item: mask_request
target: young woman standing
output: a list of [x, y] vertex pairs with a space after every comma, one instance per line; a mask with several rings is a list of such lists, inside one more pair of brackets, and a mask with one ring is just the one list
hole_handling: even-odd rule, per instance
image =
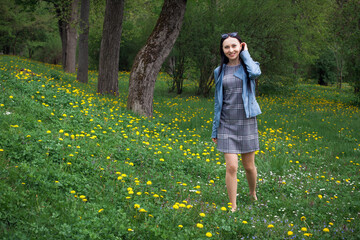
[[215, 84], [215, 103], [212, 136], [212, 140], [217, 146], [217, 150], [224, 153], [226, 165], [226, 183], [229, 199], [232, 204], [232, 212], [236, 210], [238, 155], [241, 153], [242, 163], [245, 170], [250, 192], [250, 196], [253, 200], [257, 200], [256, 192], [257, 170], [255, 164], [255, 151], [259, 150], [258, 130], [256, 117], [261, 111], [255, 97], [255, 79], [262, 74], [258, 63], [253, 61], [248, 51], [247, 43], [241, 41], [241, 39], [235, 31], [234, 33], [222, 34], [220, 45], [221, 65], [214, 70]]

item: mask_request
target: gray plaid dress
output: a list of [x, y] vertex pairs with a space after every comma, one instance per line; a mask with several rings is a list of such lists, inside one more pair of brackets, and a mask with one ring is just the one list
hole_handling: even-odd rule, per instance
[[234, 76], [234, 74], [238, 69], [243, 67], [240, 65], [235, 66], [226, 66], [223, 79], [223, 103], [217, 137], [218, 139], [217, 150], [226, 153], [236, 153], [236, 154], [253, 152], [259, 150], [258, 130], [256, 117], [250, 118], [246, 118], [242, 96], [242, 80]]

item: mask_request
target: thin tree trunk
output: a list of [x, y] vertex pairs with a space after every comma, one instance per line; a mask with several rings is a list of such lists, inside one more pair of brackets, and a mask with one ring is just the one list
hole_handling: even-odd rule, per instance
[[114, 94], [118, 95], [118, 78], [119, 62], [120, 44], [122, 29], [122, 24], [124, 5], [124, 0], [107, 0], [106, 5], [102, 39], [101, 43], [99, 65], [98, 89], [98, 93], [104, 94], [107, 93]]
[[128, 109], [136, 113], [149, 117], [153, 116], [153, 97], [155, 84], [157, 76], [163, 63], [170, 52], [179, 34], [185, 12], [187, 0], [164, 0], [163, 7], [156, 25], [146, 44], [139, 52], [136, 57], [131, 71], [129, 83], [129, 93], [127, 105]]
[[81, 0], [80, 32], [81, 31], [79, 39], [79, 48], [78, 65], [78, 69], [77, 78], [80, 82], [87, 83], [88, 81], [88, 46], [89, 24], [89, 16], [90, 4], [90, 0]]
[[66, 51], [66, 62], [65, 69], [64, 67], [65, 72], [75, 73], [76, 65], [76, 56], [77, 38], [77, 34], [76, 27], [78, 19], [78, 6], [79, 0], [73, 0], [71, 4], [70, 12], [70, 18], [66, 25], [67, 38]]
[[65, 9], [61, 4], [54, 4], [56, 11], [56, 13], [58, 20], [59, 33], [60, 35], [62, 46], [62, 53], [61, 60], [63, 68], [64, 69], [66, 65], [66, 45], [67, 41], [66, 30], [66, 23], [64, 19], [64, 15]]

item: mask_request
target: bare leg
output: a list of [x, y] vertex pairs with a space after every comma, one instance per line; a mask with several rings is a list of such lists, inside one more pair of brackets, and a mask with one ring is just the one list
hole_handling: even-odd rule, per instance
[[250, 152], [252, 153], [246, 153], [241, 155], [242, 157], [242, 163], [245, 170], [248, 183], [250, 192], [250, 196], [253, 200], [257, 200], [256, 191], [257, 171], [255, 164], [255, 152]]
[[230, 202], [232, 203], [232, 212], [236, 211], [237, 206], [236, 202], [237, 190], [237, 178], [238, 162], [238, 158], [237, 154], [225, 153], [224, 156], [225, 156], [226, 166], [226, 176], [225, 181], [226, 179], [226, 185]]

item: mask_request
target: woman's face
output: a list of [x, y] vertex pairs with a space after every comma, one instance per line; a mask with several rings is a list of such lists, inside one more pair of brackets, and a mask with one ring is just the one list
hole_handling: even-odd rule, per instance
[[237, 61], [239, 59], [239, 55], [242, 48], [242, 47], [238, 39], [231, 37], [229, 37], [223, 41], [223, 51], [225, 55], [229, 60], [231, 62]]

